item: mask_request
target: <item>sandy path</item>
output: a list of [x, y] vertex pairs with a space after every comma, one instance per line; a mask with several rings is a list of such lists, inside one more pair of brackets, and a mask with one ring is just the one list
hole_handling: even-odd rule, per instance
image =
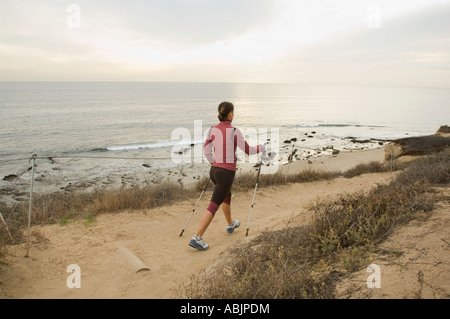
[[[310, 216], [303, 207], [318, 197], [326, 197], [370, 188], [391, 178], [393, 173], [363, 175], [352, 179], [340, 178], [333, 180], [283, 186], [258, 190], [250, 228], [249, 238], [244, 238], [253, 191], [235, 194], [232, 202], [233, 218], [242, 220], [242, 226], [232, 235], [226, 234], [224, 218], [220, 210], [204, 237], [210, 248], [207, 252], [196, 251], [188, 246], [188, 242], [198, 226], [200, 218], [209, 201], [210, 193], [204, 195], [182, 238], [178, 236], [183, 227], [196, 199], [172, 205], [150, 210], [99, 215], [94, 223], [86, 225], [84, 220], [71, 222], [64, 226], [59, 225], [37, 226], [32, 231], [36, 236], [30, 251], [30, 258], [25, 258], [25, 245], [9, 246], [7, 260], [9, 265], [0, 275], [0, 297], [5, 298], [173, 298], [178, 285], [215, 261], [221, 253], [238, 241], [248, 240], [265, 230], [286, 227], [289, 220], [298, 223], [306, 222]], [[128, 261], [118, 250], [118, 243], [129, 249], [149, 267], [150, 271], [135, 272]], [[81, 269], [81, 288], [69, 289], [65, 283], [70, 273], [65, 271], [70, 264], [78, 264]]]

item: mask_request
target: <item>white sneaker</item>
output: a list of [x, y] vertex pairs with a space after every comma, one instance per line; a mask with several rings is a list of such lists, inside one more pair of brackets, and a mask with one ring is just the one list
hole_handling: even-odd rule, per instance
[[238, 220], [234, 220], [232, 224], [227, 226], [227, 232], [230, 234], [234, 232], [234, 230], [240, 226], [240, 221]]
[[203, 240], [202, 238], [195, 236], [193, 236], [189, 244], [189, 246], [190, 246], [199, 250], [201, 250], [203, 251], [208, 249], [209, 247]]

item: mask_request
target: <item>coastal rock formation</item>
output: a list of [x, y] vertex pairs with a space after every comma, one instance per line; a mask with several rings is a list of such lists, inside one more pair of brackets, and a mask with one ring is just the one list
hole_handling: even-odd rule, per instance
[[412, 155], [410, 156], [427, 154], [439, 151], [445, 148], [450, 146], [450, 128], [447, 126], [441, 126], [441, 128], [433, 135], [414, 137], [404, 138], [395, 140], [388, 144], [385, 148], [385, 155], [384, 160], [388, 161], [392, 159], [396, 159], [403, 156]]
[[450, 136], [450, 127], [447, 125], [443, 126], [441, 126], [437, 131], [435, 134], [435, 135]]
[[3, 180], [7, 181], [11, 181], [19, 178], [19, 176], [15, 174], [11, 174], [9, 175], [4, 177]]

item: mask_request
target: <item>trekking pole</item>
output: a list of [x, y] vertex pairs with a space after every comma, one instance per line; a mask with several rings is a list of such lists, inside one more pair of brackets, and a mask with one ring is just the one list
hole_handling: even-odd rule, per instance
[[254, 205], [255, 198], [259, 180], [261, 170], [261, 166], [264, 164], [262, 162], [264, 153], [261, 157], [261, 161], [260, 161], [258, 170], [256, 183], [254, 191], [253, 200], [252, 198], [252, 203], [249, 216], [247, 229], [246, 230], [246, 238], [248, 235], [249, 229], [252, 212]]
[[203, 189], [203, 190], [194, 207], [184, 227], [179, 236], [180, 237], [182, 237], [183, 234], [193, 214], [194, 213], [197, 206], [200, 200], [207, 188], [211, 179], [212, 178], [209, 178]]

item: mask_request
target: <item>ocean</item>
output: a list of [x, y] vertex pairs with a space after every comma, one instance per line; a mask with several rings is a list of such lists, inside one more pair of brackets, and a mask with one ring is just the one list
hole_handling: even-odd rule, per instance
[[[202, 124], [202, 132], [217, 123], [217, 107], [221, 101], [231, 101], [235, 106], [234, 126], [249, 132], [278, 129], [281, 143], [286, 139], [297, 138], [295, 147], [320, 148], [331, 144], [338, 149], [360, 148], [362, 144], [352, 143], [351, 139], [364, 139], [386, 140], [410, 136], [432, 135], [441, 125], [449, 124], [450, 89], [387, 87], [342, 86], [324, 86], [284, 84], [196, 83], [119, 82], [0, 82], [0, 179], [9, 174], [17, 174], [32, 154], [40, 156], [105, 156], [130, 158], [137, 157], [153, 157], [168, 158], [153, 165], [169, 167], [175, 165], [170, 159], [177, 142], [171, 137], [176, 128], [185, 128], [194, 134], [194, 121]], [[193, 139], [191, 143], [202, 144], [202, 138]], [[378, 143], [374, 141], [365, 147], [379, 147]]]

